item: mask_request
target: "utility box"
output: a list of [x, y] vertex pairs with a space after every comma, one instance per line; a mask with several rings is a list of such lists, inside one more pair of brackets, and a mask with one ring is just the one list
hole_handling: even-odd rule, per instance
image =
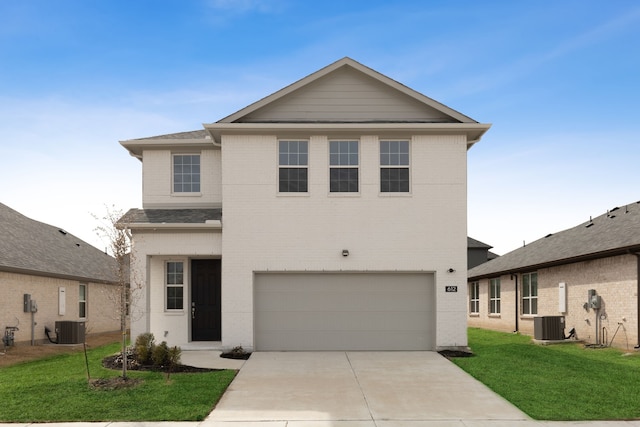
[[534, 338], [537, 340], [564, 340], [565, 319], [564, 316], [540, 316], [534, 318]]
[[77, 344], [84, 343], [85, 339], [85, 321], [55, 321], [55, 330], [57, 337], [58, 344]]

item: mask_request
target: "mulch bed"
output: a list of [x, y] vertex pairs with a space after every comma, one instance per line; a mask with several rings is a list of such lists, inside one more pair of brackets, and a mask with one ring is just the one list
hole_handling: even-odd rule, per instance
[[[200, 368], [179, 364], [170, 368], [165, 366], [141, 365], [134, 360], [129, 359], [127, 365], [127, 370], [148, 371], [152, 371], [170, 373], [197, 373], [219, 371], [221, 369]], [[102, 361], [102, 365], [106, 368], [116, 370], [122, 370], [122, 357], [120, 353], [112, 356], [105, 357]]]

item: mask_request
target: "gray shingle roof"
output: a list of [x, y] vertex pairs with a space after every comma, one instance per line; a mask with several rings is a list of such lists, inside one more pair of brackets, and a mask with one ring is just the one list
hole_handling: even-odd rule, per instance
[[116, 282], [116, 262], [114, 258], [58, 227], [53, 226], [30, 219], [0, 202], [0, 230], [2, 234], [0, 241], [0, 270], [64, 278], [83, 281], [104, 282]]
[[119, 223], [129, 224], [142, 223], [158, 224], [165, 223], [171, 224], [184, 223], [204, 223], [208, 220], [220, 220], [222, 217], [222, 209], [215, 209], [130, 209], [119, 221]]
[[631, 251], [640, 251], [640, 201], [621, 207], [612, 209], [608, 212], [593, 219], [577, 226], [542, 238], [513, 251], [473, 268], [468, 271], [468, 276], [470, 280], [512, 272], [531, 270], [548, 266], [563, 264], [588, 259], [621, 254]]
[[156, 139], [160, 140], [173, 139], [206, 139], [210, 137], [209, 132], [203, 129], [201, 130], [189, 131], [163, 135], [154, 136], [150, 137], [138, 138], [135, 140], [152, 140]]
[[467, 247], [469, 248], [486, 249], [490, 249], [493, 247], [492, 246], [469, 237], [467, 237]]

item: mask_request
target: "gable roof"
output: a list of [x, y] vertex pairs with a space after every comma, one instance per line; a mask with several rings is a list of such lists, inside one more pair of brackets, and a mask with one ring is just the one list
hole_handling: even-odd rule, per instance
[[2, 227], [2, 237], [0, 241], [0, 271], [5, 271], [83, 281], [100, 282], [116, 282], [116, 262], [114, 258], [60, 228], [30, 219], [0, 202], [0, 223]]
[[527, 245], [473, 268], [468, 271], [468, 279], [472, 280], [505, 274], [530, 271], [542, 268], [593, 259], [630, 253], [640, 252], [640, 201], [628, 205], [614, 208], [604, 214], [572, 228], [554, 234], [550, 234]]
[[483, 134], [490, 128], [490, 124], [483, 124], [357, 62], [350, 58], [346, 57], [214, 123], [204, 124], [216, 144], [221, 143], [221, 134], [275, 134], [281, 132], [291, 136], [332, 132], [345, 136], [372, 133], [384, 136], [397, 136], [400, 132], [407, 135], [424, 133], [441, 134], [466, 134], [468, 147], [479, 141]]
[[[437, 117], [431, 120], [442, 122], [474, 123], [478, 122], [394, 80], [348, 57], [345, 57], [337, 61], [246, 107], [218, 121], [217, 123], [247, 122], [249, 117], [258, 111], [287, 97], [291, 98], [297, 92], [323, 79], [342, 70], [351, 70], [361, 75], [366, 76], [373, 80], [391, 88], [410, 99], [422, 104], [423, 108], [428, 108], [437, 112]], [[362, 99], [360, 107], [365, 107], [370, 100]], [[329, 104], [328, 108], [336, 107]]]

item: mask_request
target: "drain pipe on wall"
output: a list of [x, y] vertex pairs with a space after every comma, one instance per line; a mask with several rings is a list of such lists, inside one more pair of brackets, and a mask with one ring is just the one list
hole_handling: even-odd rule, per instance
[[[519, 313], [518, 280], [518, 275], [512, 273], [510, 277], [512, 281], [513, 280], [515, 279], [515, 306], [514, 304], [515, 310], [515, 328], [514, 333], [518, 333], [519, 331]], [[640, 264], [640, 254], [639, 256], [639, 266]], [[639, 306], [640, 308], [640, 304], [639, 302]], [[640, 346], [640, 341], [639, 344]]]
[[640, 253], [636, 252], [631, 253], [637, 257], [637, 288], [636, 292], [637, 296], [637, 310], [636, 314], [637, 324], [637, 345], [634, 347], [636, 350], [640, 349]]

